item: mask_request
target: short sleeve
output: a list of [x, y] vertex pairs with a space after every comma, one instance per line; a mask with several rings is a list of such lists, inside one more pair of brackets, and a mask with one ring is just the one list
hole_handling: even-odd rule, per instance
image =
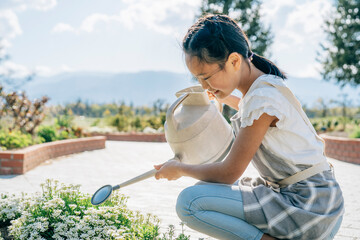
[[240, 101], [239, 110], [239, 114], [241, 119], [241, 123], [240, 127], [244, 128], [252, 125], [254, 121], [259, 119], [261, 115], [265, 113], [271, 116], [276, 116], [279, 120], [276, 125], [279, 129], [283, 129], [285, 120], [289, 115], [289, 103], [287, 99], [274, 87], [270, 86], [263, 86], [265, 87], [258, 88], [254, 90], [248, 94]]

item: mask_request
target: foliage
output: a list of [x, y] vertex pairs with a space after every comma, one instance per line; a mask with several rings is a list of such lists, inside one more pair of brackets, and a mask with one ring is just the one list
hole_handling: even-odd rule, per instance
[[348, 129], [351, 130], [358, 126], [360, 122], [358, 119], [348, 118], [350, 117], [345, 117], [331, 116], [333, 117], [318, 118], [314, 118], [310, 119], [310, 120], [316, 131], [321, 132], [329, 132], [340, 131], [344, 131]]
[[[169, 225], [168, 232], [163, 234], [163, 237], [158, 240], [162, 240], [173, 239], [173, 238], [175, 235], [175, 230], [174, 232], [175, 228], [174, 225]], [[184, 224], [185, 223], [181, 223], [182, 228], [182, 232], [179, 236], [174, 239], [177, 240], [188, 240], [190, 239], [190, 235], [185, 235], [184, 232], [184, 228], [183, 230]]]
[[51, 142], [56, 140], [57, 138], [56, 130], [55, 126], [41, 126], [38, 128], [37, 135], [45, 140], [43, 141], [45, 142]]
[[356, 126], [358, 127], [355, 127], [353, 131], [349, 134], [349, 138], [360, 138], [360, 125]]
[[52, 125], [46, 125], [40, 126], [37, 130], [37, 136], [43, 138], [45, 142], [49, 142], [59, 140], [69, 139], [76, 138], [85, 137], [88, 135], [84, 133], [82, 128], [74, 126], [73, 121], [74, 117], [73, 116], [65, 115], [58, 115], [55, 120], [55, 123]]
[[29, 100], [24, 92], [21, 93], [13, 92], [6, 94], [0, 85], [0, 116], [10, 116], [13, 122], [12, 126], [9, 127], [9, 131], [17, 129], [24, 133], [28, 133], [33, 134], [35, 129], [43, 120], [45, 116], [44, 111], [45, 104], [48, 100], [48, 98], [43, 96], [41, 100], [35, 99], [33, 102]]
[[166, 114], [162, 112], [159, 116], [152, 116], [154, 115], [140, 117], [138, 116], [129, 116], [121, 115], [119, 114], [111, 118], [111, 125], [116, 127], [120, 132], [133, 131], [143, 131], [146, 127], [150, 127], [154, 129], [163, 129], [166, 118]]
[[27, 133], [23, 133], [17, 130], [12, 131], [10, 132], [7, 130], [0, 130], [0, 150], [4, 150], [18, 148], [23, 148], [31, 145], [33, 144], [40, 143], [43, 141], [40, 139], [34, 139], [31, 135]]
[[339, 85], [343, 86], [347, 84], [354, 86], [360, 85], [360, 43], [359, 39], [360, 35], [360, 16], [359, 12], [360, 8], [360, 1], [356, 0], [337, 0], [335, 3], [335, 10], [333, 14], [328, 14], [328, 17], [325, 22], [325, 31], [328, 37], [328, 44], [322, 44], [321, 47], [326, 52], [325, 56], [319, 56], [319, 60], [323, 67], [322, 75], [325, 80], [335, 80]]
[[[30, 195], [24, 194], [19, 197], [12, 195], [1, 194], [0, 201], [0, 226], [8, 226], [9, 234], [16, 239], [115, 239], [158, 239], [159, 231], [159, 219], [155, 216], [148, 214], [146, 217], [138, 212], [134, 212], [128, 209], [126, 205], [127, 197], [118, 193], [113, 193], [112, 197], [100, 206], [92, 206], [90, 202], [90, 195], [81, 193], [79, 185], [65, 185], [53, 180], [48, 180], [42, 186], [42, 193], [38, 193]], [[182, 233], [177, 239], [182, 240], [190, 239]], [[161, 238], [164, 239], [172, 239], [173, 232], [166, 235], [172, 234], [170, 238]]]
[[265, 28], [261, 22], [260, 9], [261, 5], [261, 1], [257, 0], [202, 0], [201, 12], [203, 16], [208, 13], [219, 14], [225, 14], [230, 16], [236, 21], [240, 23], [241, 27], [247, 35], [250, 42], [252, 51], [259, 55], [264, 56], [267, 50], [273, 42], [273, 37], [269, 28], [271, 27]]

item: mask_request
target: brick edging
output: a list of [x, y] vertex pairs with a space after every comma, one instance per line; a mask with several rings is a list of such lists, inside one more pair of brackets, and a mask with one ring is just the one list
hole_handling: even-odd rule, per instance
[[49, 159], [70, 154], [99, 149], [105, 148], [105, 144], [106, 138], [101, 136], [96, 137], [90, 137], [75, 139], [63, 140], [46, 143], [35, 145], [22, 149], [16, 150], [0, 151], [0, 175], [17, 174], [22, 174], [34, 168], [39, 165], [43, 162]]
[[360, 164], [360, 139], [350, 139], [352, 138], [337, 137], [331, 136], [324, 134], [319, 135], [325, 140], [325, 152], [326, 156], [339, 160], [352, 163], [359, 164]]
[[92, 133], [92, 136], [103, 136], [107, 138], [107, 140], [114, 141], [128, 141], [147, 142], [166, 142], [165, 134], [163, 133]]

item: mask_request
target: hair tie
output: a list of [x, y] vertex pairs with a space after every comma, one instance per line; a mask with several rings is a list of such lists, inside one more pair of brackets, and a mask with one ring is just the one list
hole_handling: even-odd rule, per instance
[[251, 54], [249, 57], [250, 61], [254, 60], [253, 59], [253, 57], [254, 53], [252, 51]]

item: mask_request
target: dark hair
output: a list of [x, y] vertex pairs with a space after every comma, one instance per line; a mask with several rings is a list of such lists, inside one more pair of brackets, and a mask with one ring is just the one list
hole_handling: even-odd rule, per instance
[[225, 15], [208, 15], [199, 19], [188, 31], [183, 40], [183, 49], [185, 53], [199, 58], [199, 60], [208, 63], [216, 63], [223, 69], [226, 61], [231, 53], [236, 52], [242, 55], [246, 59], [252, 56], [252, 62], [258, 69], [267, 74], [275, 75], [285, 79], [287, 78], [283, 72], [273, 63], [267, 59], [252, 52], [250, 48], [247, 36], [234, 20]]

